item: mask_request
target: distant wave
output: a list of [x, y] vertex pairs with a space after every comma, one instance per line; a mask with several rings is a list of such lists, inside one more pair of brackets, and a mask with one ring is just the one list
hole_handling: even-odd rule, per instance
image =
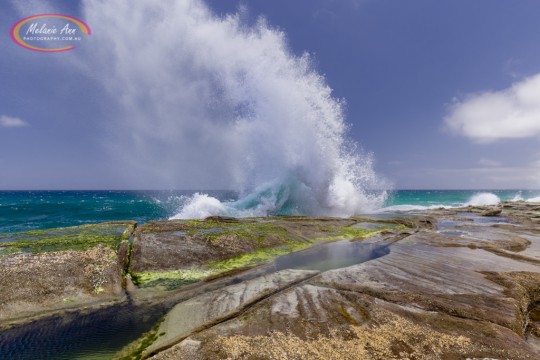
[[456, 208], [470, 206], [477, 206], [496, 205], [500, 203], [501, 201], [500, 197], [493, 193], [487, 192], [481, 192], [471, 195], [467, 201], [459, 203], [449, 203], [445, 204], [443, 203], [426, 205], [412, 204], [407, 204], [395, 205], [381, 208], [378, 212], [395, 212], [418, 211], [437, 209], [441, 208], [446, 209]]
[[476, 206], [495, 205], [499, 204], [501, 201], [500, 197], [492, 193], [487, 192], [484, 192], [473, 195], [463, 206]]
[[527, 198], [525, 198], [524, 199], [523, 194], [520, 190], [510, 201], [516, 202], [515, 201], [535, 202], [540, 202], [540, 196], [535, 196]]
[[453, 208], [454, 206], [440, 204], [436, 205], [427, 205], [429, 206], [421, 205], [414, 205], [405, 204], [401, 205], [396, 205], [385, 207], [382, 208], [374, 212], [400, 212], [415, 211], [419, 211], [437, 209], [443, 208], [447, 209], [449, 208]]
[[514, 201], [513, 202], [517, 201], [521, 201], [526, 200], [523, 197], [522, 192], [520, 191], [517, 193], [516, 193], [510, 201]]

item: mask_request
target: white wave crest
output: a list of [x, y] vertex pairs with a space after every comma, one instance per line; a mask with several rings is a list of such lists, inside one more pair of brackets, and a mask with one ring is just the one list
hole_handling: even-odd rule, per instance
[[172, 217], [172, 219], [206, 218], [206, 217], [214, 215], [227, 215], [227, 207], [217, 199], [206, 194], [196, 193], [186, 202], [179, 213]]
[[478, 193], [473, 195], [464, 205], [465, 206], [477, 206], [496, 205], [500, 203], [501, 199], [496, 195], [492, 193], [486, 192], [481, 192], [483, 193]]
[[509, 200], [512, 202], [523, 201], [524, 199], [521, 191], [517, 193], [511, 198], [513, 199]]

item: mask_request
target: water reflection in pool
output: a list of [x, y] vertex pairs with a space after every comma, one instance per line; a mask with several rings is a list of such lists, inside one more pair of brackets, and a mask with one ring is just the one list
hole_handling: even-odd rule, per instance
[[[140, 337], [141, 334], [149, 330], [152, 326], [173, 305], [145, 306], [135, 306], [129, 303], [124, 303], [95, 311], [89, 314], [74, 313], [41, 320], [15, 328], [0, 333], [0, 359], [20, 359], [61, 360], [74, 359], [97, 360], [110, 359], [126, 345]], [[323, 271], [350, 266], [380, 257], [389, 253], [389, 249], [386, 245], [348, 241], [340, 241], [316, 246], [306, 250], [281, 256], [265, 267], [267, 273], [283, 269], [306, 269]], [[260, 276], [260, 272], [255, 275], [237, 275], [237, 282], [243, 281], [251, 277]]]
[[115, 305], [86, 314], [73, 313], [37, 321], [0, 333], [0, 359], [81, 359], [94, 360], [109, 359], [125, 345], [135, 340], [143, 333], [149, 330], [152, 326], [167, 310], [162, 307], [136, 307], [128, 303]]
[[275, 260], [275, 270], [290, 269], [300, 269], [326, 271], [333, 269], [341, 268], [357, 264], [383, 256], [389, 253], [389, 248], [385, 245], [344, 240], [311, 248], [304, 251], [283, 255]]

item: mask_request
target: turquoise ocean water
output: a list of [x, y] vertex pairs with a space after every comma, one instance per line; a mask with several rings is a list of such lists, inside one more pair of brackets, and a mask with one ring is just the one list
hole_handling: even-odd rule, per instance
[[[194, 192], [190, 191], [0, 191], [0, 233], [13, 232], [71, 226], [117, 220], [135, 220], [139, 222], [144, 222], [155, 219], [165, 219], [173, 215]], [[226, 200], [235, 199], [236, 195], [230, 192], [220, 191], [213, 192], [208, 193]]]
[[435, 208], [443, 206], [446, 207], [459, 207], [469, 205], [490, 205], [502, 201], [511, 201], [522, 200], [535, 202], [540, 201], [540, 191], [536, 190], [399, 190], [391, 192], [384, 206], [383, 210], [388, 211], [398, 210], [398, 211]]
[[[155, 219], [164, 219], [175, 216], [196, 191], [0, 191], [0, 233], [70, 226], [116, 220], [133, 220], [144, 222]], [[498, 201], [521, 200], [540, 201], [540, 191], [496, 190], [398, 190], [390, 193], [381, 211], [397, 211], [418, 210], [442, 206], [455, 207], [470, 204], [490, 204]], [[237, 200], [238, 194], [228, 191], [205, 191], [203, 192], [224, 202]]]

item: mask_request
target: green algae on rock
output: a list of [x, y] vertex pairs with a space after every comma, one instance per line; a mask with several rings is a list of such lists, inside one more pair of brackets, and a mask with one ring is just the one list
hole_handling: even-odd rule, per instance
[[331, 218], [286, 217], [253, 218], [241, 219], [213, 217], [203, 220], [187, 220], [155, 221], [145, 224], [138, 228], [133, 245], [133, 258], [131, 264], [131, 276], [139, 287], [162, 286], [169, 290], [177, 287], [238, 269], [248, 268], [259, 265], [285, 254], [305, 249], [318, 242], [348, 239], [361, 239], [377, 233], [394, 229], [405, 229], [405, 225], [371, 220], [376, 226], [369, 228], [353, 227], [360, 220]]
[[0, 234], [0, 290], [0, 319], [6, 319], [42, 316], [48, 312], [103, 302], [117, 301], [123, 297], [123, 282], [125, 256], [121, 250], [127, 250], [127, 243], [137, 225], [133, 220], [106, 223], [4, 234]]
[[[252, 304], [277, 291], [282, 290], [317, 274], [317, 271], [297, 270], [284, 270], [266, 275], [202, 295], [176, 305], [164, 318], [152, 339], [152, 344], [147, 347], [142, 355], [147, 355], [173, 345], [195, 330], [204, 328], [211, 324], [224, 320], [238, 314]], [[148, 338], [143, 337], [141, 344]]]
[[0, 320], [30, 316], [66, 307], [80, 306], [102, 300], [110, 301], [122, 295], [122, 270], [118, 263], [116, 251], [100, 245], [87, 250], [78, 250], [52, 251], [34, 254], [24, 254], [0, 257]]
[[101, 245], [116, 250], [121, 242], [129, 239], [134, 229], [136, 223], [133, 221], [127, 221], [123, 222], [112, 222], [97, 224], [90, 224], [71, 227], [29, 231], [24, 232], [0, 234], [0, 256], [19, 253], [40, 253], [53, 251], [76, 250], [86, 250], [96, 246]]
[[[75, 250], [43, 251], [38, 246], [35, 253], [0, 256], [0, 284], [4, 289], [13, 286], [16, 291], [2, 292], [0, 315], [26, 316], [19, 306], [25, 302], [35, 310], [55, 306], [83, 307], [91, 300], [120, 297], [122, 275], [134, 277], [142, 288], [129, 293], [134, 303], [176, 306], [166, 319], [129, 348], [125, 358], [135, 359], [153, 355], [154, 359], [185, 358], [193, 359], [252, 358], [278, 359], [296, 354], [315, 359], [337, 358], [396, 359], [496, 358], [533, 359], [540, 353], [540, 316], [540, 218], [536, 217], [537, 204], [500, 204], [500, 216], [483, 217], [490, 207], [430, 211], [419, 215], [359, 217], [346, 219], [302, 217], [236, 219], [215, 217], [205, 220], [156, 221], [137, 227], [133, 223], [115, 231], [114, 239], [82, 251], [76, 236], [70, 241]], [[385, 247], [384, 255], [305, 276], [299, 282], [287, 283], [285, 273], [300, 274], [297, 269], [276, 271], [279, 260], [272, 260], [283, 254], [315, 246], [300, 255], [338, 243], [321, 244], [326, 241], [340, 239], [362, 240], [347, 243], [364, 246]], [[285, 282], [285, 286], [263, 286], [253, 292], [249, 289], [257, 278], [274, 279], [270, 282]], [[173, 291], [164, 291], [202, 280], [206, 281]], [[261, 351], [261, 344], [271, 347], [276, 351]], [[30, 274], [41, 273], [48, 281]], [[29, 304], [28, 299], [42, 299]]]
[[158, 290], [172, 290], [191, 283], [211, 279], [260, 265], [281, 255], [307, 248], [316, 242], [347, 237], [354, 238], [374, 233], [382, 229], [367, 231], [360, 229], [347, 229], [358, 220], [309, 217], [236, 219], [215, 217], [203, 220], [170, 221], [166, 220], [151, 222], [138, 227], [135, 221], [122, 221], [7, 234], [0, 234], [0, 257], [3, 288], [10, 288], [10, 292], [3, 292], [1, 315], [3, 319], [27, 317], [42, 313], [107, 301], [118, 301], [123, 298], [123, 290], [134, 291], [133, 283], [142, 288], [154, 287]]
[[[151, 357], [156, 360], [178, 358], [200, 359], [243, 358], [280, 359], [284, 358], [337, 359], [442, 359], [477, 358], [534, 359], [540, 352], [539, 322], [540, 282], [540, 231], [538, 218], [534, 216], [536, 205], [520, 204], [502, 205], [501, 217], [483, 217], [490, 207], [453, 210], [438, 210], [424, 213], [431, 218], [421, 225], [418, 219], [412, 219], [409, 229], [394, 236], [379, 236], [369, 239], [369, 243], [385, 240], [390, 253], [367, 262], [327, 271], [264, 299], [232, 319], [183, 335], [176, 344]], [[506, 216], [514, 221], [510, 225]], [[369, 229], [376, 225], [366, 224]]]

